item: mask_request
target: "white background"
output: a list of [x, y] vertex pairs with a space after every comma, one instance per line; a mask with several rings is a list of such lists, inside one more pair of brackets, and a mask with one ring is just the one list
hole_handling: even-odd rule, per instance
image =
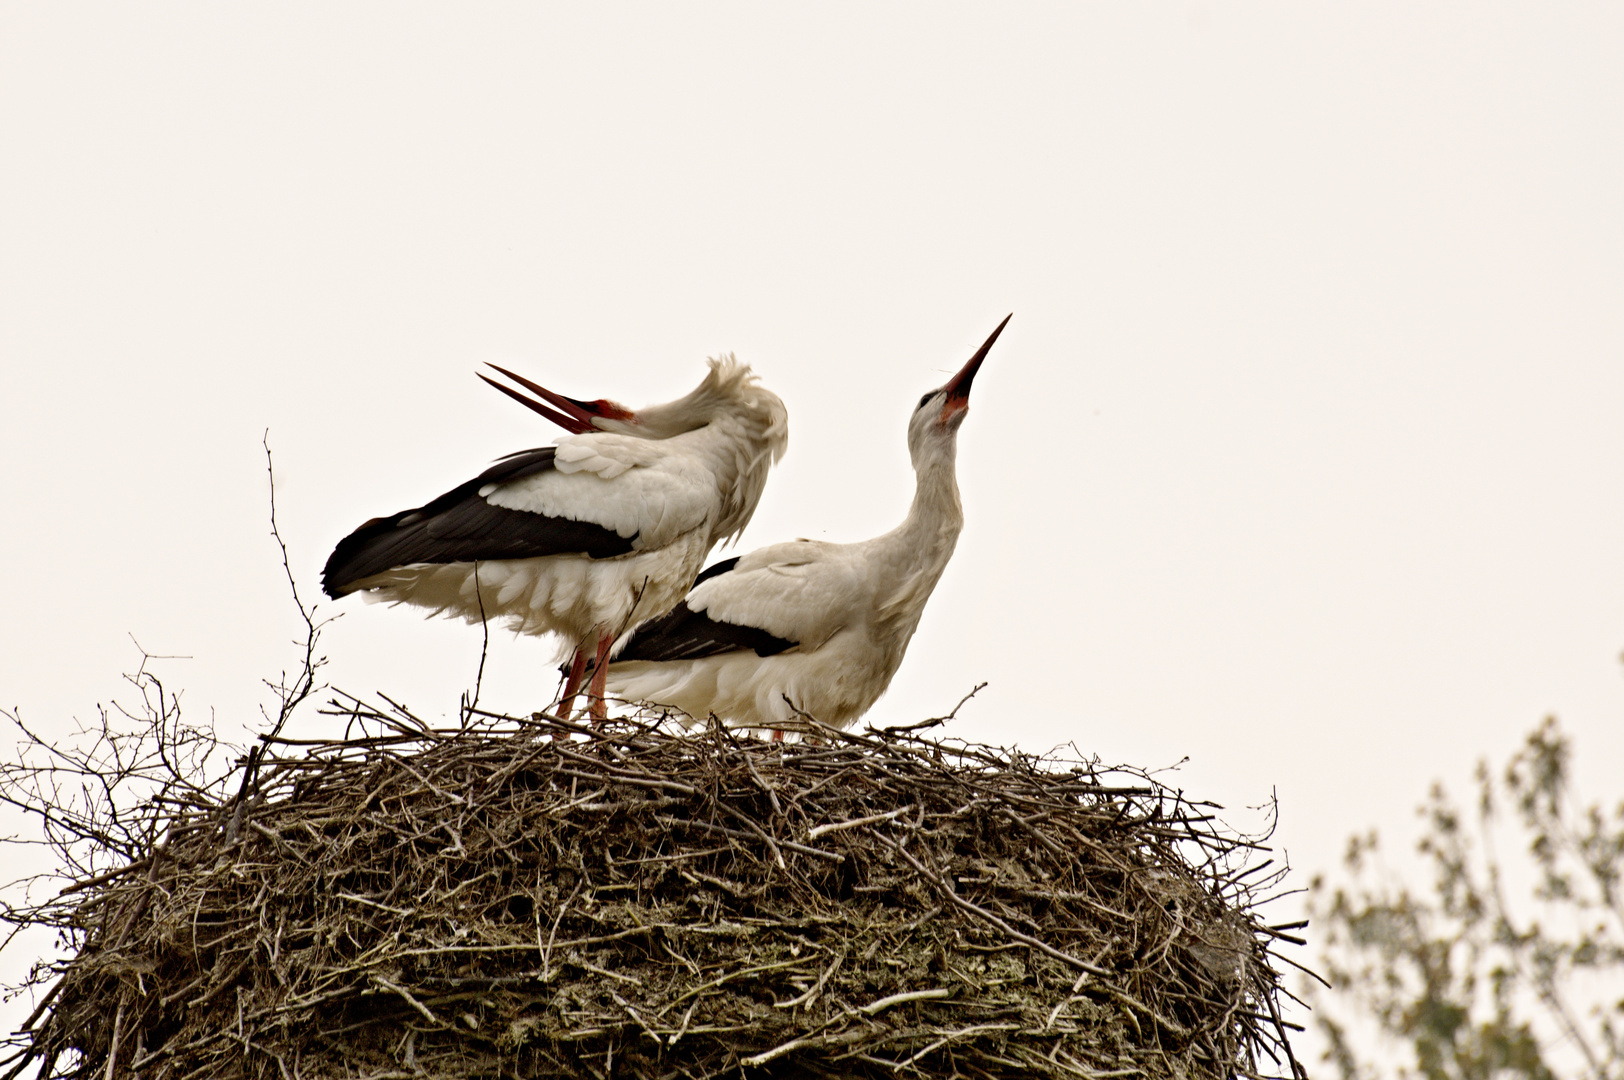
[[[1377, 824], [1402, 848], [1429, 780], [1462, 791], [1477, 757], [1503, 758], [1546, 712], [1576, 738], [1583, 791], [1615, 800], [1624, 788], [1624, 484], [1624, 9], [1605, 4], [1197, 5], [7, 4], [0, 11], [0, 547], [6, 566], [0, 704], [57, 733], [94, 714], [147, 651], [188, 656], [160, 667], [195, 719], [214, 714], [224, 734], [257, 730], [265, 678], [294, 663], [298, 623], [268, 531], [262, 431], [271, 430], [281, 527], [306, 598], [333, 543], [366, 518], [420, 504], [506, 452], [549, 442], [557, 432], [477, 382], [472, 371], [494, 359], [564, 393], [644, 405], [686, 391], [710, 354], [736, 350], [790, 406], [791, 443], [741, 548], [796, 537], [861, 540], [900, 521], [912, 489], [903, 426], [919, 394], [943, 382], [1008, 311], [1016, 315], [978, 378], [959, 450], [967, 529], [875, 723], [937, 715], [985, 680], [948, 734], [1037, 750], [1068, 742], [1109, 762], [1186, 766], [1171, 779], [1254, 828], [1272, 792], [1297, 883], [1336, 863], [1348, 833]], [[451, 717], [479, 662], [478, 629], [351, 601], [324, 604], [329, 680], [358, 695], [383, 690], [430, 718]], [[508, 711], [540, 708], [554, 685], [550, 643], [495, 635], [482, 702]]]

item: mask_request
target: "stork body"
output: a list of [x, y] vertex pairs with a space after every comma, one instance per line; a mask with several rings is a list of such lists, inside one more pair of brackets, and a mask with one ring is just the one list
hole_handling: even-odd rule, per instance
[[[575, 431], [553, 445], [514, 454], [424, 506], [367, 522], [337, 545], [324, 570], [324, 587], [331, 597], [362, 590], [368, 600], [408, 604], [470, 621], [495, 620], [522, 634], [559, 633], [567, 642], [571, 676], [564, 693], [566, 710], [578, 688], [589, 656], [603, 657], [614, 638], [639, 621], [658, 616], [680, 601], [714, 544], [739, 534], [754, 512], [770, 468], [787, 446], [787, 414], [780, 399], [757, 384], [748, 367], [728, 358], [715, 362], [697, 390], [674, 402], [633, 412], [611, 402], [579, 403], [517, 379], [565, 410], [559, 415], [503, 387], [497, 387]], [[601, 715], [602, 672], [594, 686]]]
[[884, 692], [900, 665], [928, 599], [950, 560], [964, 520], [955, 474], [956, 432], [966, 415], [972, 378], [1003, 328], [1002, 324], [950, 383], [922, 398], [910, 419], [907, 439], [918, 482], [909, 513], [898, 529], [854, 545], [801, 540], [769, 546], [707, 568], [684, 599], [667, 613], [639, 627], [621, 644], [610, 665], [606, 688], [618, 697], [676, 708], [699, 720], [711, 715], [740, 726], [780, 730], [802, 713], [829, 725], [846, 726], [862, 716]]

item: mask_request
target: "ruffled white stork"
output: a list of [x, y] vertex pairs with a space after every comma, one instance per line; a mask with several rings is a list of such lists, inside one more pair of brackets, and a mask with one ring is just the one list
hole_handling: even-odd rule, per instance
[[[637, 622], [660, 615], [681, 600], [713, 546], [742, 532], [756, 508], [769, 471], [787, 448], [787, 412], [780, 398], [761, 386], [749, 368], [730, 356], [711, 360], [708, 374], [692, 392], [672, 402], [633, 410], [606, 400], [587, 402], [561, 396], [499, 368], [553, 407], [486, 379], [499, 389], [572, 432], [552, 446], [518, 452], [423, 506], [367, 522], [338, 544], [323, 570], [323, 589], [334, 598], [361, 590], [369, 600], [409, 604], [471, 621], [500, 620], [520, 634], [562, 634], [570, 667], [559, 710], [567, 716], [592, 656], [603, 659], [615, 638]], [[603, 716], [604, 666], [599, 663], [589, 693], [593, 715]]]
[[951, 557], [964, 520], [955, 474], [956, 434], [965, 417], [973, 378], [1006, 323], [1008, 316], [948, 384], [921, 397], [909, 421], [908, 446], [917, 477], [916, 493], [904, 523], [885, 535], [859, 543], [839, 544], [803, 539], [762, 548], [707, 568], [681, 603], [662, 616], [639, 626], [620, 644], [610, 664], [606, 688], [617, 697], [675, 708], [698, 720], [712, 715], [735, 725], [779, 731], [801, 714], [830, 725], [847, 726], [865, 713], [884, 692], [901, 663], [927, 601]]

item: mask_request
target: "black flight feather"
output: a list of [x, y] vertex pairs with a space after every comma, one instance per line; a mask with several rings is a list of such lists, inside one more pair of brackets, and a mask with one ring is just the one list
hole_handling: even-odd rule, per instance
[[353, 590], [354, 583], [392, 568], [414, 564], [539, 557], [562, 554], [584, 554], [591, 558], [607, 558], [632, 552], [636, 536], [628, 538], [598, 524], [493, 506], [478, 494], [486, 484], [510, 482], [554, 469], [555, 447], [549, 446], [508, 455], [474, 478], [421, 507], [369, 521], [338, 543], [323, 570], [323, 589], [334, 598]]

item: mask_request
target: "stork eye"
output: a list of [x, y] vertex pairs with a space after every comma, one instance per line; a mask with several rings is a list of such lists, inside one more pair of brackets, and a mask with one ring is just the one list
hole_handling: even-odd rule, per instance
[[923, 408], [930, 399], [936, 395], [937, 391], [932, 391], [923, 395], [916, 406], [916, 410]]

